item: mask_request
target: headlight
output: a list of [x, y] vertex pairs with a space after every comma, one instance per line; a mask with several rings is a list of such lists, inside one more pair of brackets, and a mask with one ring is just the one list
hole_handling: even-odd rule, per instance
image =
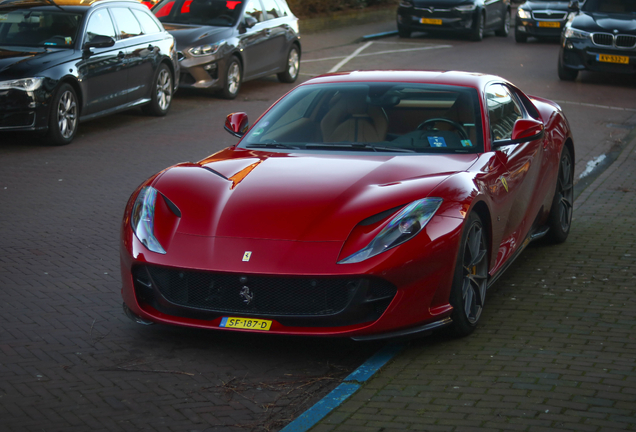
[[414, 6], [412, 1], [406, 0], [402, 0], [399, 5], [399, 6], [404, 7], [412, 7]]
[[476, 9], [476, 5], [472, 4], [468, 5], [463, 5], [455, 7], [454, 10], [461, 12], [471, 12], [475, 10]]
[[564, 31], [564, 37], [567, 38], [576, 38], [585, 39], [590, 38], [590, 33], [570, 27], [567, 27]]
[[131, 226], [135, 234], [139, 240], [145, 247], [151, 251], [162, 254], [166, 254], [166, 252], [154, 235], [154, 223], [155, 205], [158, 192], [156, 189], [150, 186], [142, 188], [137, 198], [133, 207], [131, 219]]
[[43, 77], [35, 77], [31, 78], [27, 78], [8, 81], [0, 81], [0, 90], [16, 89], [21, 90], [29, 91], [33, 91], [40, 87], [44, 79]]
[[409, 240], [414, 237], [423, 229], [433, 216], [440, 206], [443, 200], [440, 198], [427, 198], [412, 202], [401, 210], [369, 244], [361, 250], [338, 262], [340, 264], [358, 263], [399, 245]]
[[191, 55], [196, 57], [201, 56], [212, 55], [216, 53], [221, 45], [222, 45], [223, 41], [216, 43], [212, 44], [208, 44], [190, 48], [188, 51]]
[[520, 18], [525, 19], [531, 19], [532, 17], [531, 12], [527, 11], [523, 9], [518, 9], [517, 14]]

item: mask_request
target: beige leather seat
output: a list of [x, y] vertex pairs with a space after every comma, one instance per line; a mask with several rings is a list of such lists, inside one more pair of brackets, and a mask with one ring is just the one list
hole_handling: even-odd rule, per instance
[[330, 103], [332, 107], [324, 117], [320, 124], [324, 142], [380, 142], [385, 140], [388, 126], [388, 117], [381, 107], [367, 104], [366, 99], [367, 89], [356, 89], [338, 93]]
[[[470, 96], [462, 93], [444, 115], [445, 118], [452, 120], [462, 125], [467, 133], [469, 138], [473, 143], [477, 142], [473, 102]], [[438, 122], [435, 126], [442, 130], [457, 131], [452, 125], [446, 123]], [[465, 126], [467, 125], [473, 125], [471, 126]]]

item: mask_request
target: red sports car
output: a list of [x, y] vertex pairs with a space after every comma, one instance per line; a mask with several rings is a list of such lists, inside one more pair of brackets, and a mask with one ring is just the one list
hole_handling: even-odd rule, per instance
[[160, 323], [211, 329], [302, 335], [344, 336], [361, 340], [408, 335], [450, 325], [459, 336], [473, 332], [484, 307], [487, 290], [532, 240], [546, 235], [552, 242], [563, 242], [568, 235], [572, 218], [574, 147], [570, 127], [557, 103], [529, 96], [501, 77], [476, 73], [404, 71], [338, 73], [314, 78], [292, 89], [250, 127], [245, 113], [229, 114], [225, 127], [241, 141], [199, 162], [177, 164], [148, 179], [132, 194], [125, 211], [121, 235], [121, 264], [125, 313], [140, 324]]

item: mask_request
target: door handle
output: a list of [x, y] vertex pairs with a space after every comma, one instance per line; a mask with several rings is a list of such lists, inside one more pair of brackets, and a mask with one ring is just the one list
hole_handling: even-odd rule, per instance
[[153, 51], [154, 51], [155, 47], [151, 44], [150, 45], [149, 43], [148, 50]]
[[271, 32], [271, 29], [266, 29], [265, 31], [265, 35], [268, 36], [270, 36]]
[[123, 59], [125, 57], [125, 53], [122, 51], [120, 51], [117, 56], [119, 59]]

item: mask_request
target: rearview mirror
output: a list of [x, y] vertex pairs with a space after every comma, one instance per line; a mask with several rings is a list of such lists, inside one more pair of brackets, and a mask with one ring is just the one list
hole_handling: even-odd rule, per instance
[[544, 126], [542, 122], [534, 119], [517, 119], [514, 125], [510, 139], [497, 140], [493, 142], [493, 147], [497, 147], [512, 144], [537, 140], [542, 138], [544, 134]]
[[248, 16], [249, 17], [245, 17], [245, 22], [244, 20], [245, 26], [245, 28], [249, 29], [250, 28], [254, 27], [258, 22], [254, 17]]
[[236, 137], [241, 138], [245, 133], [249, 127], [248, 118], [247, 114], [243, 112], [229, 114], [226, 118], [224, 129]]
[[87, 51], [91, 48], [104, 48], [111, 47], [115, 45], [115, 41], [112, 37], [101, 35], [96, 35], [91, 38], [91, 40], [83, 45], [83, 51]]
[[568, 6], [568, 11], [571, 12], [579, 12], [580, 10], [580, 5], [578, 0], [571, 0]]

